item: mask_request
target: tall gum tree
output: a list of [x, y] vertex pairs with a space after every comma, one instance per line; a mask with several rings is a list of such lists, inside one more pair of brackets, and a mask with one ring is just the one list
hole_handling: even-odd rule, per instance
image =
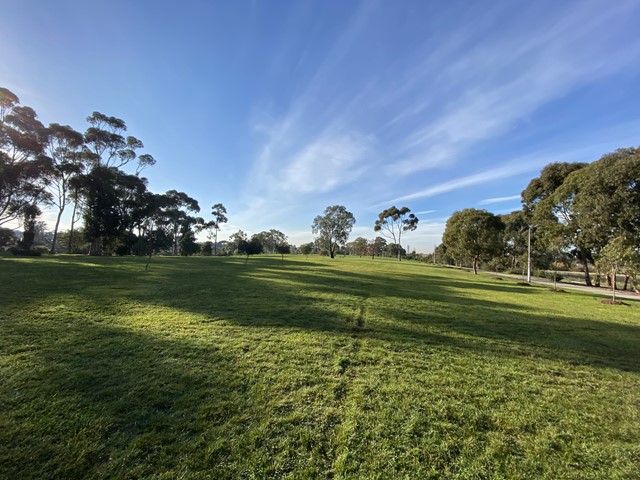
[[503, 252], [502, 233], [504, 229], [504, 225], [498, 216], [485, 210], [479, 210], [470, 208], [455, 212], [448, 220], [443, 235], [443, 243], [446, 247], [447, 254], [458, 259], [471, 258], [474, 274], [477, 274], [479, 261], [489, 259], [499, 255]]
[[[544, 245], [564, 243], [565, 247], [582, 265], [586, 285], [591, 286], [589, 264], [594, 262], [588, 240], [584, 236], [578, 225], [574, 207], [574, 202], [579, 189], [579, 182], [575, 181], [580, 171], [586, 167], [586, 163], [553, 163], [544, 167], [539, 177], [533, 178], [522, 193], [523, 209], [530, 224], [537, 225], [537, 239]], [[566, 182], [570, 176], [575, 180]]]
[[345, 245], [356, 221], [352, 213], [346, 210], [345, 206], [339, 205], [334, 205], [326, 208], [323, 214], [315, 217], [312, 226], [312, 233], [318, 236], [317, 240], [320, 246], [328, 252], [331, 258], [334, 258], [338, 247]]
[[394, 244], [398, 246], [397, 251], [398, 260], [401, 261], [401, 254], [402, 250], [401, 243], [401, 237], [403, 232], [414, 231], [417, 227], [419, 220], [411, 211], [408, 207], [403, 207], [398, 209], [395, 205], [379, 213], [378, 218], [375, 222], [374, 227], [374, 232], [381, 232], [382, 235], [392, 239]]

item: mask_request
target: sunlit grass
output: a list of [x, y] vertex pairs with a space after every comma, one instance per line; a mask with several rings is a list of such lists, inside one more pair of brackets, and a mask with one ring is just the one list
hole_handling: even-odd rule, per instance
[[0, 478], [443, 478], [635, 478], [640, 462], [640, 305], [609, 306], [583, 293], [551, 293], [544, 287], [524, 287], [513, 282], [415, 263], [343, 258], [280, 257], [234, 258], [157, 258], [145, 274], [143, 259], [96, 258], [61, 256], [23, 259], [0, 258]]

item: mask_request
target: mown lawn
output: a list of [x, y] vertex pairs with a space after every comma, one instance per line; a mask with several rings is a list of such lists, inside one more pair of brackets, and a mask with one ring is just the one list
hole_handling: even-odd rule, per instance
[[0, 258], [0, 479], [124, 478], [413, 478], [640, 478], [640, 304], [602, 305], [601, 299], [578, 293], [554, 293], [543, 287], [524, 287], [513, 281], [415, 263], [346, 258], [280, 257], [234, 258], [156, 258], [146, 274], [143, 259], [62, 257]]

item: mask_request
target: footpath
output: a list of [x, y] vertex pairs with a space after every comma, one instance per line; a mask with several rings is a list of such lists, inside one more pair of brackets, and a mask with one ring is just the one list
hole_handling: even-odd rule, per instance
[[[610, 288], [596, 287], [591, 287], [575, 283], [557, 282], [557, 288], [565, 290], [576, 290], [602, 296], [611, 297], [613, 292]], [[616, 290], [616, 300], [625, 300], [640, 301], [640, 294], [630, 291]], [[539, 284], [551, 287], [553, 287], [553, 281], [547, 279], [531, 276], [531, 283]], [[508, 274], [501, 273], [497, 274], [489, 271], [483, 271], [483, 273], [491, 274], [506, 278], [510, 278], [522, 281], [523, 279], [522, 275]]]

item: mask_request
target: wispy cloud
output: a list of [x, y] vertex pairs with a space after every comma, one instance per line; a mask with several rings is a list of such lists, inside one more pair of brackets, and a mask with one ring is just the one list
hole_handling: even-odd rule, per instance
[[371, 140], [357, 135], [348, 135], [323, 137], [315, 141], [293, 156], [283, 172], [279, 182], [281, 188], [286, 191], [303, 193], [326, 192], [356, 179], [367, 169], [367, 165], [363, 162], [372, 151]]
[[[362, 210], [379, 199], [384, 190], [392, 200], [377, 203], [376, 207], [404, 201], [424, 199], [537, 171], [557, 156], [572, 161], [569, 155], [530, 155], [496, 165], [502, 155], [487, 147], [512, 131], [524, 137], [534, 130], [533, 119], [537, 112], [580, 87], [634, 67], [628, 59], [640, 54], [640, 38], [626, 38], [610, 29], [610, 25], [628, 21], [629, 12], [637, 8], [632, 2], [621, 2], [604, 11], [600, 2], [586, 1], [558, 6], [551, 17], [539, 3], [517, 8], [507, 2], [481, 9], [451, 9], [447, 14], [459, 19], [445, 28], [433, 28], [410, 49], [381, 51], [378, 55], [362, 56], [363, 48], [384, 24], [385, 4], [364, 2], [352, 13], [321, 58], [313, 57], [306, 48], [295, 48], [296, 39], [288, 34], [285, 48], [276, 54], [271, 74], [276, 77], [281, 65], [296, 65], [307, 70], [283, 102], [269, 98], [263, 104], [256, 125], [261, 141], [246, 187], [246, 218], [278, 218], [275, 212], [314, 202], [335, 202], [344, 197], [360, 199]], [[417, 173], [432, 169], [432, 184], [421, 189], [407, 186], [416, 184]], [[518, 198], [482, 199], [481, 206]], [[313, 11], [301, 9], [295, 14], [296, 22]], [[472, 173], [451, 178], [453, 168]], [[392, 40], [405, 40], [402, 32], [395, 31]], [[370, 185], [386, 179], [384, 189]], [[298, 41], [303, 42], [302, 29], [297, 29]], [[301, 67], [300, 58], [310, 55]], [[482, 155], [470, 154], [484, 148]], [[497, 31], [495, 24], [506, 25]]]
[[467, 176], [457, 178], [443, 182], [413, 193], [395, 198], [378, 204], [383, 205], [396, 202], [419, 199], [423, 199], [458, 190], [463, 188], [481, 184], [484, 184], [501, 179], [512, 177], [524, 173], [534, 171], [538, 168], [538, 163], [534, 165], [525, 163], [523, 164], [508, 164], [495, 168], [490, 169]]
[[511, 195], [513, 196], [489, 198], [485, 199], [484, 199], [478, 202], [479, 205], [487, 205], [499, 203], [508, 202], [516, 200], [518, 200], [522, 197], [519, 195]]

